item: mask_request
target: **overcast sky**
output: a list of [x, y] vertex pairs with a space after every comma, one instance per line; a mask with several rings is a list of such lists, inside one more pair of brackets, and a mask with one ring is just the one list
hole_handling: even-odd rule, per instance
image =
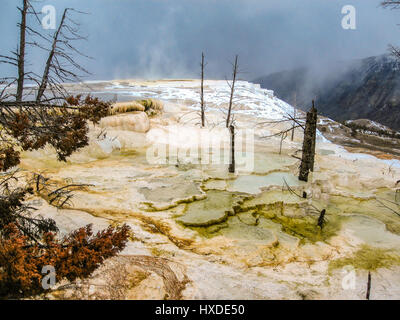
[[[205, 52], [208, 64], [206, 72], [209, 78], [223, 78], [230, 75], [230, 63], [235, 54], [239, 54], [239, 62], [243, 73], [240, 78], [251, 79], [273, 72], [309, 64], [323, 64], [328, 68], [330, 62], [360, 58], [385, 53], [389, 43], [400, 45], [400, 11], [379, 8], [380, 0], [174, 0], [53, 0], [34, 3], [37, 10], [48, 4], [54, 5], [57, 10], [57, 24], [66, 5], [91, 14], [79, 17], [82, 32], [88, 36], [88, 41], [79, 44], [79, 48], [95, 59], [82, 62], [92, 72], [91, 79], [139, 78], [198, 78], [201, 52]], [[1, 35], [0, 54], [5, 54], [16, 47], [18, 14], [16, 6], [21, 0], [1, 0], [0, 19]], [[343, 15], [341, 11], [344, 5], [353, 5], [356, 9], [356, 30], [343, 30], [341, 22]], [[34, 71], [41, 71], [40, 55], [33, 51], [29, 57]], [[0, 64], [0, 73], [5, 74], [11, 70]]]

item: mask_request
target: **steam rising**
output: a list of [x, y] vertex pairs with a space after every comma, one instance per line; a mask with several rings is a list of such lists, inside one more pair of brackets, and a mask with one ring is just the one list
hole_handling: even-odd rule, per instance
[[[334, 71], [339, 62], [385, 53], [388, 43], [399, 44], [400, 32], [396, 24], [400, 22], [400, 11], [381, 9], [378, 0], [352, 0], [357, 12], [357, 30], [343, 30], [341, 24], [342, 17], [341, 10], [349, 1], [335, 0], [289, 0], [271, 1], [249, 0], [202, 0], [112, 0], [59, 0], [34, 3], [39, 11], [42, 6], [49, 4], [56, 6], [58, 19], [66, 6], [91, 13], [80, 18], [82, 31], [89, 36], [88, 42], [81, 43], [80, 49], [96, 59], [84, 61], [84, 65], [93, 73], [90, 79], [143, 78], [198, 78], [201, 52], [205, 51], [207, 63], [206, 77], [222, 79], [230, 75], [231, 67], [229, 61], [238, 53], [241, 69], [246, 72], [241, 74], [241, 79], [252, 79], [277, 71], [311, 65], [326, 73]], [[2, 1], [0, 25], [2, 32], [2, 40], [0, 44], [0, 55], [16, 48], [18, 14], [15, 1]], [[41, 73], [39, 61], [44, 52], [31, 52], [29, 56], [32, 70]], [[14, 71], [6, 65], [0, 65], [0, 73], [7, 75]]]

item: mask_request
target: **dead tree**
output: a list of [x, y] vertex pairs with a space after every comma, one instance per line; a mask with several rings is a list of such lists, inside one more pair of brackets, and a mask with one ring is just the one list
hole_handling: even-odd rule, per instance
[[318, 217], [318, 222], [317, 224], [320, 228], [322, 230], [325, 223], [325, 219], [326, 209], [323, 209], [320, 214], [319, 219]]
[[230, 99], [228, 108], [228, 112], [226, 120], [226, 128], [230, 128], [228, 127], [232, 124], [231, 119], [232, 110], [233, 104], [233, 100], [235, 87], [236, 79], [238, 71], [238, 55], [235, 56], [235, 61], [233, 65], [233, 74], [232, 72], [233, 78], [232, 83], [228, 85], [230, 85], [231, 92], [230, 93]]
[[369, 300], [370, 300], [371, 283], [371, 273], [369, 270], [368, 275], [367, 288], [366, 299]]
[[204, 94], [204, 66], [205, 68], [204, 59], [204, 53], [202, 53], [201, 66], [201, 126], [204, 127], [205, 127], [205, 111]]
[[29, 5], [28, 0], [23, 0], [23, 7], [18, 9], [21, 14], [21, 21], [19, 26], [20, 28], [20, 41], [18, 50], [17, 54], [18, 60], [18, 74], [17, 87], [16, 100], [21, 102], [22, 98], [23, 90], [25, 73], [24, 69], [25, 59], [26, 34], [26, 17]]
[[69, 183], [66, 185], [60, 186], [55, 182], [50, 181], [50, 179], [38, 173], [34, 173], [32, 178], [30, 184], [34, 186], [34, 190], [37, 195], [47, 200], [49, 204], [54, 206], [60, 209], [64, 208], [64, 206], [68, 206], [72, 207], [72, 203], [71, 201], [74, 196], [74, 191], [83, 190], [87, 187], [94, 186], [89, 184]]
[[295, 151], [298, 152], [302, 151], [302, 158], [292, 155], [295, 159], [301, 160], [299, 180], [308, 181], [308, 177], [309, 171], [314, 171], [314, 165], [316, 141], [317, 119], [317, 111], [315, 108], [314, 101], [312, 101], [312, 109], [307, 113], [307, 117], [305, 119], [297, 116], [297, 111], [293, 115], [288, 112], [281, 119], [264, 121], [257, 124], [257, 125], [272, 124], [289, 123], [291, 124], [290, 128], [285, 129], [271, 135], [262, 137], [265, 138], [278, 136], [281, 138], [280, 143], [280, 149], [279, 154], [281, 154], [283, 141], [291, 131], [293, 133], [296, 128], [301, 128], [304, 132], [303, 146], [301, 150]]
[[315, 159], [316, 139], [317, 128], [318, 116], [317, 111], [314, 105], [314, 101], [312, 101], [312, 121], [310, 125], [311, 129], [310, 128], [312, 135], [312, 141], [310, 157], [310, 171], [313, 172], [314, 170]]
[[308, 182], [308, 178], [309, 172], [314, 170], [315, 147], [316, 143], [317, 116], [317, 112], [313, 100], [311, 110], [307, 114], [306, 122], [305, 126], [303, 143], [301, 164], [300, 167], [299, 180]]
[[[74, 60], [73, 56], [77, 55], [89, 58], [78, 50], [72, 43], [79, 40], [87, 39], [79, 33], [79, 24], [71, 18], [71, 13], [75, 12], [80, 14], [84, 14], [71, 8], [66, 8], [63, 13], [61, 20], [55, 32], [47, 41], [51, 44], [51, 48], [48, 52], [48, 56], [43, 73], [39, 82], [40, 83], [36, 97], [36, 102], [45, 101], [66, 97], [67, 93], [61, 84], [67, 82], [75, 82], [80, 81], [80, 77], [76, 72], [81, 72], [84, 74], [91, 74]], [[46, 98], [45, 94], [47, 88], [51, 92], [51, 96]], [[37, 43], [32, 44], [38, 47], [42, 47]]]
[[261, 126], [266, 124], [277, 125], [277, 124], [290, 123], [290, 128], [282, 130], [277, 133], [270, 135], [262, 137], [264, 138], [275, 137], [279, 136], [281, 140], [280, 143], [280, 152], [279, 152], [281, 155], [282, 146], [283, 142], [287, 137], [290, 132], [291, 132], [293, 137], [293, 133], [296, 128], [300, 128], [304, 131], [305, 130], [305, 126], [304, 125], [305, 119], [299, 117], [296, 111], [294, 111], [294, 115], [287, 113], [280, 119], [276, 120], [269, 120], [258, 123], [257, 126]]
[[230, 87], [230, 98], [228, 107], [228, 111], [226, 121], [226, 126], [229, 130], [230, 136], [230, 157], [229, 172], [234, 174], [235, 170], [235, 132], [234, 117], [232, 113], [233, 103], [233, 101], [235, 86], [236, 81], [238, 72], [238, 54], [237, 56], [236, 54], [235, 59], [233, 66], [232, 77], [232, 82], [231, 84], [227, 83]]
[[59, 39], [60, 33], [64, 25], [68, 9], [65, 9], [60, 23], [54, 35], [51, 49], [49, 53], [48, 59], [47, 59], [44, 71], [38, 91], [36, 98], [36, 101], [39, 102], [41, 101], [43, 95], [48, 83], [49, 75], [50, 70], [52, 63], [57, 47], [57, 46]]
[[230, 125], [229, 129], [230, 133], [230, 143], [231, 147], [230, 151], [230, 157], [229, 172], [231, 173], [235, 173], [235, 133], [235, 129], [234, 125]]
[[16, 91], [13, 95], [18, 102], [22, 101], [24, 88], [24, 84], [26, 80], [34, 80], [31, 73], [25, 71], [26, 51], [26, 45], [30, 43], [27, 42], [27, 33], [32, 34], [39, 34], [35, 30], [27, 25], [27, 21], [28, 15], [34, 15], [38, 19], [37, 14], [34, 9], [31, 5], [29, 0], [22, 0], [22, 7], [17, 7], [21, 17], [17, 25], [19, 29], [19, 41], [17, 49], [15, 51], [11, 51], [11, 55], [0, 55], [0, 63], [4, 63], [9, 64], [17, 68], [17, 77], [9, 77], [1, 78], [2, 82], [6, 85], [1, 94], [0, 97], [4, 99], [4, 93], [11, 85], [16, 84], [17, 86]]
[[[50, 36], [44, 33], [36, 31], [34, 27], [28, 23], [28, 16], [33, 16], [40, 25], [39, 15], [34, 9], [29, 0], [22, 0], [23, 7], [17, 7], [21, 14], [21, 19], [18, 24], [19, 32], [19, 45], [16, 51], [12, 51], [10, 55], [0, 55], [0, 63], [4, 63], [12, 65], [17, 68], [17, 77], [2, 77], [0, 80], [5, 86], [0, 93], [0, 99], [3, 101], [13, 96], [18, 104], [22, 102], [24, 93], [24, 84], [28, 81], [35, 83], [38, 87], [35, 102], [41, 102], [59, 99], [64, 101], [68, 94], [61, 84], [67, 82], [75, 82], [80, 81], [80, 77], [75, 70], [77, 70], [85, 74], [89, 74], [89, 72], [74, 60], [73, 56], [78, 55], [90, 58], [82, 53], [73, 45], [73, 41], [86, 39], [78, 33], [79, 28], [79, 24], [70, 18], [70, 12], [84, 13], [70, 8], [65, 9], [62, 19], [55, 33]], [[26, 46], [35, 47], [48, 53], [47, 61], [42, 76], [26, 70]], [[7, 93], [13, 84], [16, 84], [16, 93], [11, 95]], [[47, 88], [52, 93], [51, 97], [44, 99]]]

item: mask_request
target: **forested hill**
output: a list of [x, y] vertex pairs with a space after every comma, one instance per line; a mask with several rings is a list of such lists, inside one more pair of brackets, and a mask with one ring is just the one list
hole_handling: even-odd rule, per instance
[[295, 98], [298, 107], [304, 110], [308, 110], [311, 104], [311, 100], [315, 99], [319, 113], [338, 121], [365, 118], [379, 122], [396, 130], [400, 130], [400, 61], [387, 54], [371, 57], [346, 63], [336, 63], [330, 66], [315, 68], [302, 68], [294, 70], [278, 72], [252, 81], [260, 84], [262, 88], [274, 89], [276, 96], [294, 105]]

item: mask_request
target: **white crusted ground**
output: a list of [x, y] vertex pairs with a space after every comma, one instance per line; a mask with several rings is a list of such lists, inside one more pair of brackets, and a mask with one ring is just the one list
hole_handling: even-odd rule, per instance
[[[162, 99], [165, 104], [163, 115], [150, 120], [150, 131], [146, 133], [127, 131], [125, 126], [107, 128], [106, 137], [98, 137], [101, 128], [91, 127], [91, 144], [71, 157], [66, 164], [57, 162], [54, 152], [50, 149], [23, 154], [22, 167], [28, 171], [43, 172], [57, 182], [69, 181], [93, 185], [86, 190], [76, 192], [71, 209], [57, 210], [41, 200], [38, 212], [56, 220], [64, 233], [89, 223], [99, 230], [111, 223], [127, 223], [133, 228], [133, 237], [120, 257], [112, 259], [95, 274], [85, 289], [63, 289], [54, 294], [54, 298], [119, 298], [140, 299], [163, 298], [206, 299], [364, 299], [367, 274], [366, 265], [370, 264], [372, 271], [372, 299], [400, 299], [399, 257], [400, 239], [400, 218], [376, 200], [382, 201], [394, 210], [399, 208], [385, 200], [395, 201], [395, 182], [400, 177], [400, 163], [396, 160], [381, 160], [365, 154], [352, 154], [320, 137], [317, 143], [316, 167], [307, 184], [296, 181], [299, 161], [293, 157], [301, 147], [302, 133], [296, 130], [294, 142], [286, 139], [279, 155], [280, 138], [263, 138], [287, 125], [260, 124], [267, 119], [276, 119], [293, 110], [289, 105], [273, 96], [271, 92], [245, 82], [238, 83], [236, 121], [237, 129], [254, 129], [254, 148], [244, 150], [238, 172], [233, 175], [228, 174], [226, 163], [211, 165], [202, 162], [216, 152], [204, 147], [196, 156], [187, 153], [201, 138], [222, 141], [219, 158], [228, 150], [229, 137], [222, 124], [224, 111], [219, 110], [227, 103], [228, 87], [224, 81], [207, 81], [206, 86], [206, 100], [209, 104], [207, 129], [198, 128], [197, 102], [199, 81], [162, 81], [158, 82], [116, 81], [111, 83], [93, 84], [98, 95], [118, 93], [120, 98], [150, 97]], [[290, 232], [274, 218], [304, 219], [315, 232], [319, 232], [315, 226], [319, 211], [325, 208], [327, 212], [327, 226], [319, 241], [310, 241]], [[349, 273], [341, 266], [334, 268], [332, 261], [346, 257], [355, 270], [354, 287], [342, 286]], [[158, 151], [163, 146], [172, 149], [166, 164], [148, 161], [156, 145]], [[284, 180], [299, 194], [307, 192], [309, 199], [305, 200], [287, 192]], [[128, 274], [123, 281], [109, 274], [113, 272]], [[204, 224], [204, 228], [191, 229], [189, 221]], [[374, 269], [379, 260], [384, 268]], [[248, 159], [253, 159], [252, 166], [245, 165]], [[333, 235], [324, 237], [331, 227]], [[123, 284], [130, 276], [129, 285]], [[123, 288], [117, 292], [113, 286]]]

